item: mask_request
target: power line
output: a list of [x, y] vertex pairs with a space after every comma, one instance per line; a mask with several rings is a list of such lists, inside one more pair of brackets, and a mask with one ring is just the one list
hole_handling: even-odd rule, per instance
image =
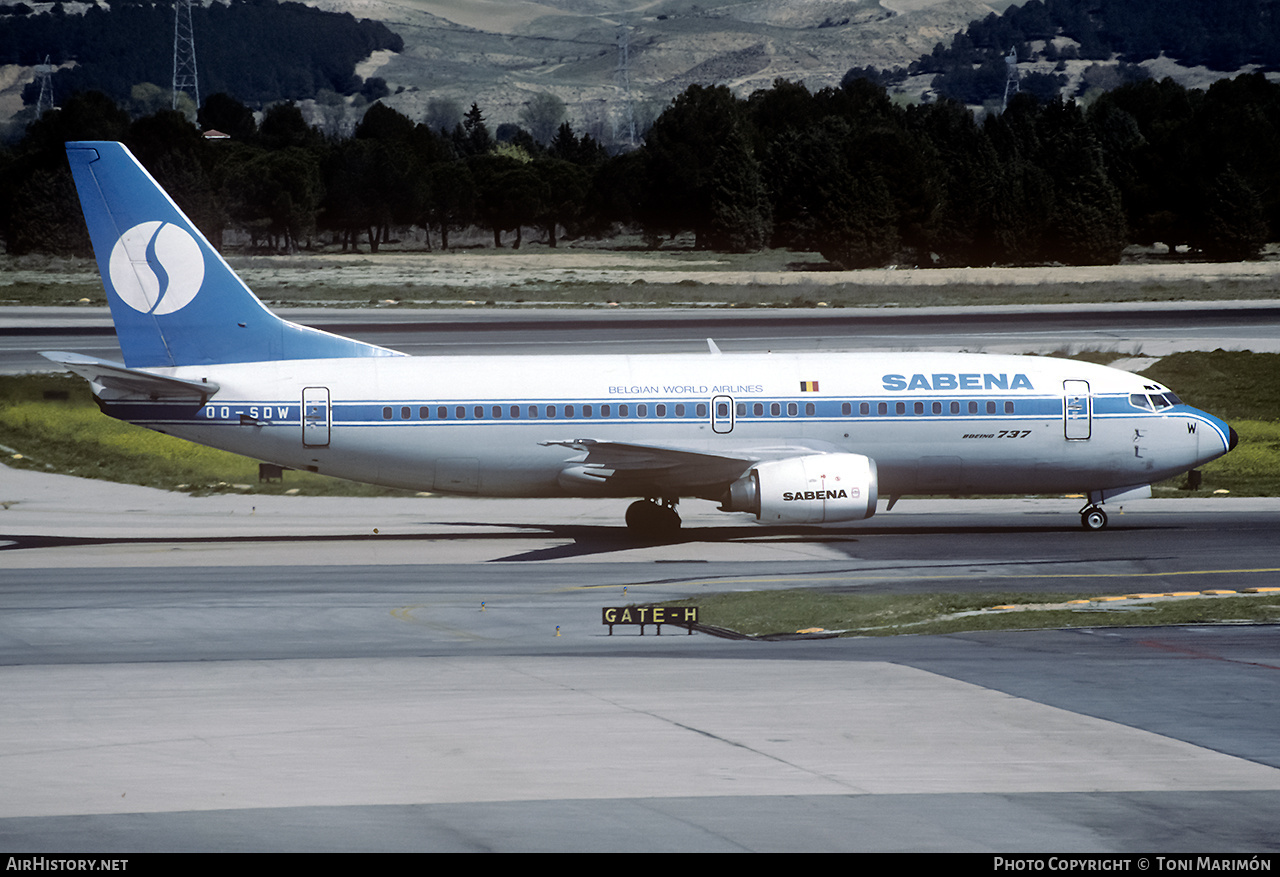
[[[618, 48], [618, 65], [615, 75], [615, 85], [621, 95], [622, 103], [621, 110], [626, 131], [627, 143], [633, 148], [636, 144], [636, 129], [629, 74], [629, 27], [624, 24], [619, 27], [617, 42]], [[612, 137], [616, 143], [619, 139], [616, 120]]]
[[50, 55], [46, 55], [43, 63], [36, 66], [37, 79], [41, 85], [36, 105], [36, 118], [40, 117], [44, 112], [54, 109], [54, 101], [51, 78], [54, 67], [51, 63]]
[[1005, 57], [1006, 67], [1006, 81], [1002, 109], [1007, 109], [1008, 103], [1011, 96], [1019, 92], [1019, 74], [1017, 66], [1017, 56], [1016, 47], [1011, 49], [1009, 54]]

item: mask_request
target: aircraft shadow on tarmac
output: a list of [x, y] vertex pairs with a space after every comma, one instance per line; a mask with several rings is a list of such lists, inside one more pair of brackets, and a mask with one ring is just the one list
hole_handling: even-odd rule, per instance
[[505, 542], [524, 539], [530, 540], [563, 539], [565, 543], [490, 559], [488, 562], [551, 561], [615, 553], [639, 548], [696, 544], [728, 544], [738, 542], [757, 544], [826, 544], [837, 550], [865, 540], [897, 536], [1009, 536], [1017, 534], [1055, 534], [1068, 538], [1078, 537], [1096, 543], [1099, 535], [1082, 531], [1078, 526], [1065, 522], [1061, 525], [1003, 526], [946, 525], [827, 529], [804, 526], [722, 526], [687, 528], [664, 538], [639, 538], [622, 526], [598, 526], [574, 524], [543, 524], [459, 521], [455, 522], [432, 522], [432, 527], [501, 528], [501, 532], [467, 533], [385, 533], [306, 535], [251, 535], [197, 538], [187, 537], [85, 537], [0, 534], [0, 552], [24, 550], [117, 545], [233, 544], [404, 541], [468, 543]]

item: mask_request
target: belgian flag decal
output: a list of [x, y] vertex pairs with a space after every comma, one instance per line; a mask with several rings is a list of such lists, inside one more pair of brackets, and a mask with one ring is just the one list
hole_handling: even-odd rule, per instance
[[819, 389], [819, 381], [800, 381], [800, 388], [801, 392], [817, 392]]

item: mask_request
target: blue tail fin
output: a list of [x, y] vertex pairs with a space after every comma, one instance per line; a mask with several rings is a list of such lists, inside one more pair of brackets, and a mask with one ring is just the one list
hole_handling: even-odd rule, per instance
[[271, 313], [240, 279], [124, 145], [115, 142], [71, 142], [65, 146], [126, 364], [131, 367], [158, 367], [275, 360], [399, 355], [394, 351], [290, 323]]

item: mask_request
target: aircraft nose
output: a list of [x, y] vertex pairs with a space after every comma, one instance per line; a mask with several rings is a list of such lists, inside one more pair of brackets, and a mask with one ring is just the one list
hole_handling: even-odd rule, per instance
[[1233, 427], [1228, 426], [1229, 432], [1229, 443], [1228, 452], [1237, 446], [1239, 439], [1237, 432]]

